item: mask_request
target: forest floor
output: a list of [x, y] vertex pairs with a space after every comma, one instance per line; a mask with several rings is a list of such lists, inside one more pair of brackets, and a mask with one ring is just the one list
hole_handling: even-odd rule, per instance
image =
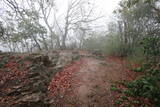
[[[120, 58], [112, 57], [105, 57], [101, 58], [87, 53], [80, 53], [79, 51], [79, 56], [84, 56], [77, 59], [79, 60], [70, 61], [70, 56], [74, 57], [68, 52], [61, 52], [58, 54], [64, 56], [59, 58], [60, 62], [57, 62], [57, 66], [53, 65], [46, 57], [42, 57], [38, 55], [31, 55], [27, 56], [17, 55], [4, 54], [0, 55], [1, 62], [0, 71], [0, 77], [2, 78], [0, 82], [0, 107], [10, 107], [11, 105], [14, 107], [22, 107], [20, 106], [30, 107], [34, 106], [35, 107], [114, 107], [114, 99], [115, 93], [111, 92], [110, 89], [113, 82], [118, 81], [127, 81], [134, 80], [138, 75], [134, 72], [130, 72], [126, 66], [127, 65], [135, 66], [127, 63]], [[58, 69], [58, 72], [53, 72]], [[69, 60], [70, 63], [66, 62]], [[51, 59], [55, 59], [55, 57]]]
[[[53, 98], [53, 106], [60, 107], [114, 107], [114, 93], [110, 91], [111, 86], [112, 82], [125, 80], [128, 81], [132, 80], [136, 77], [136, 73], [132, 72], [129, 72], [129, 71], [124, 64], [126, 63], [121, 60], [113, 57], [109, 57], [102, 59], [100, 58], [90, 57], [88, 58], [84, 58], [79, 61], [68, 67], [63, 69], [61, 72], [54, 76], [50, 84], [49, 88], [50, 92], [49, 91], [49, 96]], [[61, 88], [67, 83], [70, 85], [66, 88]], [[70, 74], [68, 79], [66, 77], [68, 73]], [[64, 73], [68, 72], [67, 74]]]

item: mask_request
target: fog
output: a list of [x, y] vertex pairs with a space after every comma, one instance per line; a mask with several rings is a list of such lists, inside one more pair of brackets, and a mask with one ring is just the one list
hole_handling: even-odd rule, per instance
[[[82, 40], [79, 40], [85, 38], [90, 35], [96, 32], [103, 34], [102, 32], [106, 32], [107, 30], [107, 26], [110, 21], [115, 19], [114, 18], [113, 12], [118, 6], [118, 4], [120, 0], [64, 0], [53, 0], [55, 1], [49, 0], [50, 1], [42, 0], [29, 1], [25, 0], [2, 0], [1, 3], [0, 13], [1, 15], [0, 20], [3, 24], [3, 26], [8, 26], [11, 24], [13, 28], [8, 28], [14, 30], [15, 28], [15, 33], [18, 33], [20, 31], [18, 27], [21, 22], [25, 22], [27, 24], [29, 23], [25, 20], [33, 20], [32, 24], [36, 24], [35, 19], [31, 18], [33, 17], [38, 18], [38, 23], [47, 30], [45, 38], [43, 37], [38, 37], [39, 39], [43, 39], [43, 42], [46, 37], [46, 42], [48, 41], [51, 43], [49, 47], [55, 48], [58, 45], [54, 42], [58, 40], [50, 40], [56, 37], [57, 39], [56, 35], [59, 35], [58, 39], [59, 42], [62, 40], [63, 42], [59, 43], [58, 42], [59, 47], [60, 45], [73, 44], [75, 43], [76, 45], [81, 44]], [[32, 44], [31, 40], [27, 40], [27, 42], [26, 46], [22, 43], [15, 44], [20, 48], [27, 48], [25, 47], [32, 48], [36, 46], [29, 46], [29, 44]], [[3, 41], [1, 46], [0, 47], [1, 50], [5, 51], [9, 51], [8, 45]], [[33, 16], [35, 13], [31, 13], [25, 15], [24, 11], [25, 12], [29, 11], [27, 12], [36, 12], [38, 16]], [[36, 44], [38, 44], [38, 41], [32, 36]], [[69, 10], [72, 4], [76, 6], [74, 7]], [[85, 36], [83, 38], [79, 35], [84, 35], [85, 32]], [[23, 21], [19, 22], [16, 20], [19, 19]], [[10, 48], [16, 47], [11, 45], [11, 44]], [[22, 50], [21, 51], [26, 51], [26, 49]], [[72, 21], [67, 24], [68, 21]], [[41, 35], [39, 34], [33, 34], [36, 35]], [[20, 50], [15, 49], [17, 50], [15, 51], [20, 51]], [[66, 16], [69, 14], [71, 16]], [[32, 15], [31, 17], [28, 15]], [[85, 28], [85, 31], [81, 31], [84, 30]], [[22, 40], [18, 41], [21, 42]]]

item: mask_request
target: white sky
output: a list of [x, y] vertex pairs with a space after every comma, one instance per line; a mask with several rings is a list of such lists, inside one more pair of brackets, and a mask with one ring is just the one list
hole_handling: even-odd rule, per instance
[[[106, 29], [106, 27], [109, 21], [110, 22], [112, 19], [113, 21], [113, 14], [112, 14], [114, 10], [118, 7], [118, 3], [122, 0], [90, 0], [90, 1], [95, 3], [95, 8], [97, 9], [94, 9], [94, 14], [95, 12], [97, 16], [98, 15], [105, 16], [99, 20], [94, 23], [96, 24], [92, 26], [99, 26], [97, 27], [102, 26]], [[57, 15], [58, 19], [61, 19], [61, 15], [62, 17], [67, 9], [67, 5], [69, 0], [54, 0], [56, 1], [56, 5], [58, 9]], [[85, 0], [87, 1], [89, 0]]]
[[121, 0], [95, 0], [95, 1], [97, 8], [96, 12], [97, 11], [96, 13], [100, 13], [105, 16], [101, 21], [106, 28], [107, 23], [109, 23], [112, 19], [113, 21], [113, 11], [117, 8], [119, 3]]
[[[118, 6], [119, 1], [122, 1], [120, 0], [92, 0], [95, 1], [96, 6], [98, 7], [99, 11], [102, 11], [104, 13], [111, 14], [114, 9]], [[56, 0], [56, 5], [57, 3], [58, 7], [60, 7], [64, 9], [65, 6], [66, 8], [65, 4], [67, 4], [67, 1], [69, 0]]]
[[115, 11], [113, 10], [116, 9], [116, 7], [117, 7], [119, 2], [121, 1], [119, 0], [95, 0], [95, 4], [96, 2], [98, 7], [99, 7], [99, 11], [103, 11], [101, 12], [105, 13], [109, 15], [113, 13], [111, 12]]
[[[95, 4], [97, 9], [96, 10], [97, 12], [95, 13], [102, 13], [104, 16], [104, 13], [107, 17], [107, 15], [111, 15], [114, 10], [115, 10], [118, 5], [118, 3], [122, 0], [92, 0], [90, 1], [95, 1]], [[56, 0], [56, 5], [57, 5], [59, 10], [57, 10], [61, 12], [65, 10], [66, 10], [67, 5], [66, 7], [67, 3], [68, 0]]]

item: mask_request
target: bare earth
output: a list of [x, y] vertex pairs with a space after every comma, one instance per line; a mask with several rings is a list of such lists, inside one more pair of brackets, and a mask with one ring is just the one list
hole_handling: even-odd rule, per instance
[[59, 97], [56, 97], [56, 103], [54, 103], [54, 106], [59, 107], [114, 107], [113, 102], [113, 96], [111, 93], [110, 89], [111, 85], [111, 81], [116, 81], [124, 79], [128, 76], [127, 75], [124, 71], [125, 69], [122, 63], [116, 62], [114, 60], [110, 60], [110, 58], [108, 58], [105, 60], [101, 60], [94, 58], [84, 58], [83, 60], [83, 64], [78, 66], [80, 66], [80, 69], [73, 73], [71, 80], [71, 87], [68, 89], [67, 90], [65, 94]]

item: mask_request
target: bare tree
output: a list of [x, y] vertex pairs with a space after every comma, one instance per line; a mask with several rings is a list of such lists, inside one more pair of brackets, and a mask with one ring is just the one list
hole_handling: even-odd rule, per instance
[[[55, 7], [54, 0], [38, 0], [38, 5], [39, 3], [40, 10], [42, 13], [42, 17], [46, 25], [48, 30], [49, 30], [51, 41], [51, 46], [53, 50], [54, 46], [54, 42], [53, 44], [54, 41], [52, 40], [56, 39], [56, 44], [59, 49], [60, 45], [60, 41], [59, 38], [56, 34], [54, 30], [55, 20], [53, 16], [53, 13], [54, 15], [56, 10]], [[49, 17], [50, 19], [52, 16], [52, 22], [54, 23], [50, 23]]]
[[0, 37], [3, 36], [4, 32], [4, 28], [3, 27], [2, 22], [0, 22]]
[[[20, 34], [19, 35], [25, 35], [24, 37], [19, 44], [23, 46], [23, 44], [28, 51], [31, 47], [35, 47], [41, 50], [44, 48], [47, 50], [50, 48], [53, 50], [55, 47], [63, 49], [67, 48], [66, 44], [67, 38], [68, 38], [70, 33], [76, 31], [82, 31], [81, 37], [79, 41], [80, 41], [81, 46], [79, 47], [82, 47], [84, 38], [83, 36], [85, 36], [87, 31], [89, 30], [88, 27], [91, 23], [97, 20], [102, 17], [96, 17], [94, 13], [94, 8], [95, 10], [94, 4], [93, 4], [88, 0], [68, 0], [67, 10], [66, 11], [63, 18], [62, 19], [62, 23], [60, 23], [61, 20], [57, 18], [57, 14], [55, 0], [3, 0], [4, 3], [9, 7], [8, 11], [15, 16], [15, 21], [14, 19], [15, 23], [16, 21], [15, 32]], [[71, 34], [73, 35], [69, 37], [72, 37], [76, 34]], [[18, 27], [20, 23], [20, 27], [18, 29]], [[25, 4], [21, 3], [23, 1]], [[35, 30], [31, 29], [33, 28], [37, 30]]]
[[66, 41], [68, 34], [70, 30], [75, 30], [82, 29], [84, 25], [85, 25], [97, 20], [98, 19], [102, 17], [94, 17], [94, 11], [93, 13], [94, 5], [95, 4], [91, 4], [89, 1], [81, 0], [71, 0], [68, 2], [68, 6], [65, 16], [65, 22], [62, 38], [62, 48], [65, 49], [66, 47]]

